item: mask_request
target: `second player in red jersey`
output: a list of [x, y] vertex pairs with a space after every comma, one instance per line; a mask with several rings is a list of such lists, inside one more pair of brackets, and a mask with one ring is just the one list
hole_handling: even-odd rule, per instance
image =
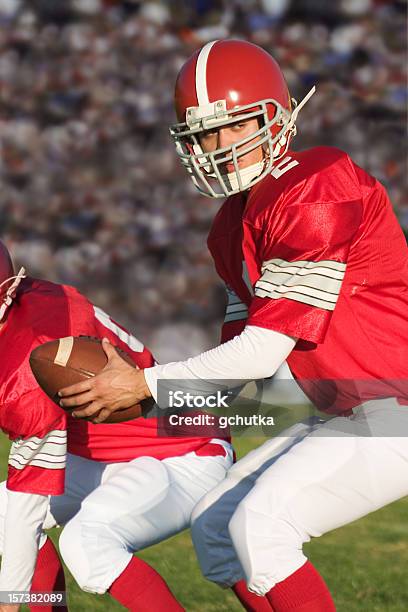
[[[106, 338], [132, 356], [138, 368], [152, 367], [155, 362], [151, 353], [141, 342], [73, 288], [27, 277], [22, 269], [15, 278], [7, 250], [0, 242], [0, 271], [2, 315], [0, 327], [0, 427], [12, 438], [7, 482], [0, 485], [0, 539], [3, 558], [0, 580], [1, 590], [7, 592], [29, 590], [31, 583], [35, 590], [46, 591], [64, 587], [55, 582], [62, 570], [50, 540], [40, 530], [67, 523], [67, 533], [61, 536], [62, 550], [68, 565], [82, 587], [100, 593], [112, 588], [111, 594], [125, 605], [134, 600], [134, 593], [121, 587], [121, 581], [153, 581], [155, 588], [143, 605], [158, 604], [180, 609], [164, 582], [154, 570], [140, 560], [132, 560], [132, 552], [165, 538], [188, 526], [192, 508], [201, 496], [223, 477], [233, 458], [229, 441], [196, 437], [167, 438], [159, 435], [156, 419], [139, 418], [123, 423], [99, 425], [74, 419], [51, 401], [39, 388], [30, 369], [28, 358], [32, 350], [41, 343], [61, 337], [82, 335]], [[105, 544], [102, 550], [95, 546], [95, 528]], [[150, 531], [145, 526], [144, 512], [148, 512], [152, 524]], [[129, 532], [124, 541], [123, 529]], [[35, 572], [38, 547], [40, 551]]]

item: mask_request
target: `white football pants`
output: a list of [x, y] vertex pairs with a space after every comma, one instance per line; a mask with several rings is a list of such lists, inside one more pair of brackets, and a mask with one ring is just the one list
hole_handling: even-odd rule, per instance
[[[128, 565], [134, 552], [161, 541], [189, 527], [192, 510], [202, 496], [223, 480], [233, 461], [232, 449], [228, 443], [216, 440], [226, 449], [226, 456], [199, 456], [192, 452], [182, 456], [160, 460], [150, 457], [141, 457], [127, 463], [107, 464], [72, 455], [67, 455], [67, 463], [64, 495], [51, 497], [44, 529], [65, 525], [59, 540], [60, 552], [72, 575], [83, 590], [100, 594], [105, 592]], [[0, 483], [0, 545], [2, 549], [3, 525], [7, 500], [6, 483]], [[42, 542], [47, 538], [43, 533]]]
[[221, 585], [230, 586], [244, 577], [251, 591], [263, 595], [302, 566], [307, 560], [301, 548], [305, 542], [357, 519], [408, 494], [408, 407], [399, 406], [394, 399], [369, 401], [356, 409], [351, 417], [338, 417], [310, 429], [307, 425], [298, 424], [250, 453], [231, 468], [226, 479], [204, 497], [194, 510], [192, 520], [192, 536], [202, 571], [207, 578]]

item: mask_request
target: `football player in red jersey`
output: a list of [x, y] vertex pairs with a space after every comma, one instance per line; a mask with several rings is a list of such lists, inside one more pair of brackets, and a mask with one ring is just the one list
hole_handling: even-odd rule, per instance
[[[62, 403], [73, 408], [91, 400], [90, 406], [75, 411], [80, 416], [89, 416], [104, 408], [99, 418], [157, 392], [157, 381], [164, 379], [258, 379], [271, 376], [285, 360], [304, 391], [317, 407], [337, 415], [310, 430], [300, 425], [249, 454], [231, 469], [226, 480], [200, 502], [194, 512], [193, 536], [202, 569], [210, 580], [234, 587], [247, 610], [326, 612], [336, 609], [326, 584], [302, 552], [304, 542], [356, 519], [408, 494], [408, 320], [408, 255], [406, 243], [383, 185], [355, 164], [346, 153], [335, 148], [318, 147], [296, 153], [290, 147], [298, 111], [315, 89], [297, 106], [291, 99], [279, 65], [263, 49], [244, 41], [225, 40], [208, 43], [184, 64], [176, 82], [176, 108], [179, 122], [170, 129], [180, 158], [198, 189], [209, 197], [227, 197], [215, 218], [207, 241], [219, 274], [227, 286], [228, 303], [221, 345], [189, 360], [133, 372], [105, 345], [111, 361], [105, 371], [94, 379], [65, 389]], [[115, 393], [109, 386], [112, 378], [129, 388], [126, 394]]]
[[[122, 423], [99, 425], [73, 418], [58, 407], [40, 390], [31, 372], [28, 359], [32, 350], [41, 343], [61, 337], [85, 335], [108, 339], [115, 345], [128, 352], [141, 369], [155, 364], [152, 354], [143, 344], [73, 288], [27, 277], [23, 268], [16, 276], [7, 249], [0, 241], [0, 427], [13, 440], [8, 463], [8, 480], [0, 485], [0, 551], [3, 556], [0, 575], [1, 609], [14, 591], [64, 591], [63, 570], [53, 545], [41, 529], [65, 524], [60, 539], [61, 554], [80, 587], [95, 594], [107, 592], [129, 610], [150, 611], [156, 609], [183, 610], [160, 575], [144, 561], [133, 556], [133, 552], [165, 539], [189, 526], [191, 513], [198, 500], [218, 483], [232, 463], [232, 449], [228, 440], [205, 437], [166, 437], [159, 435], [156, 419], [139, 418]], [[54, 606], [45, 604], [34, 609], [51, 610]]]

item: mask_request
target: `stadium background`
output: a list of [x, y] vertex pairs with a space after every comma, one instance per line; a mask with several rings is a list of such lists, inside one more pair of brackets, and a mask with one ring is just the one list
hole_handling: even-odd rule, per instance
[[[0, 233], [19, 262], [26, 264], [31, 274], [76, 285], [95, 302], [133, 330], [164, 361], [198, 353], [216, 342], [225, 299], [205, 246], [206, 233], [219, 204], [196, 194], [175, 154], [166, 128], [174, 119], [172, 104], [174, 81], [179, 68], [194, 49], [215, 38], [234, 37], [249, 39], [269, 50], [282, 65], [293, 97], [300, 98], [316, 83], [318, 91], [301, 113], [295, 149], [321, 144], [343, 147], [357, 162], [381, 180], [389, 192], [404, 231], [408, 229], [408, 189], [406, 179], [406, 112], [407, 6], [405, 1], [375, 0], [161, 0], [151, 2], [104, 0], [0, 0], [0, 140], [1, 150]], [[396, 612], [408, 609], [408, 596], [402, 571], [408, 557], [407, 503], [403, 501], [314, 543], [308, 549], [337, 595], [339, 610], [388, 610]], [[187, 534], [145, 553], [162, 571], [188, 610], [206, 611], [239, 610], [232, 597], [203, 582], [199, 577]], [[120, 608], [107, 600], [83, 594], [73, 587], [71, 610]], [[241, 453], [257, 442], [240, 440]]]

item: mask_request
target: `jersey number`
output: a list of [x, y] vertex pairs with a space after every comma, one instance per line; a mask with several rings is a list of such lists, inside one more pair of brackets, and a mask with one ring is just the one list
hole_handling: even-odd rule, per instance
[[144, 351], [144, 346], [138, 339], [131, 335], [121, 328], [112, 320], [108, 314], [98, 307], [94, 306], [95, 317], [101, 324], [112, 332], [133, 351], [140, 353]]
[[297, 160], [292, 160], [291, 156], [287, 156], [276, 165], [271, 173], [272, 176], [277, 179], [284, 174], [294, 167], [300, 164]]

